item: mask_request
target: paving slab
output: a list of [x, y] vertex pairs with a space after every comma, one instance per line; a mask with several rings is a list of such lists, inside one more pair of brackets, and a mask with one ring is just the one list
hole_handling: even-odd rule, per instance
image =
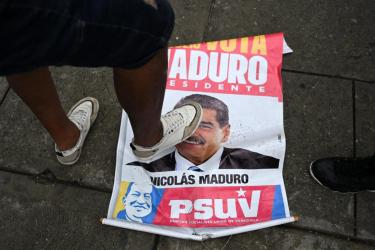
[[117, 103], [112, 81], [112, 72], [108, 69], [87, 69], [67, 67], [53, 68], [53, 74], [63, 107], [67, 112], [75, 102], [86, 96], [96, 97], [100, 103], [100, 111], [96, 122], [86, 140], [80, 161], [72, 167], [68, 167], [58, 164], [55, 157], [53, 141], [28, 108], [18, 97], [14, 92], [10, 91], [0, 109], [0, 137], [3, 141], [0, 145], [0, 167], [16, 171], [38, 174], [48, 169], [59, 179], [78, 182], [88, 185], [111, 189], [113, 182], [117, 141], [121, 115], [121, 108]]
[[[371, 84], [356, 82], [356, 106], [356, 134], [357, 138], [356, 143], [356, 155], [362, 157], [371, 155], [375, 153], [375, 84]], [[370, 239], [375, 240], [375, 219], [374, 215], [375, 201], [375, 193], [359, 193], [357, 196], [357, 236], [364, 239]]]
[[202, 42], [203, 36], [208, 20], [210, 9], [211, 4], [212, 0], [171, 0], [170, 2], [175, 12], [175, 26], [170, 42], [170, 46]]
[[163, 237], [159, 240], [158, 249], [162, 250], [177, 249], [181, 250], [208, 249], [214, 250], [231, 249], [239, 249], [243, 250], [247, 249], [256, 250], [265, 250], [269, 249], [290, 250], [290, 249], [297, 250], [336, 249], [340, 250], [347, 249], [354, 249], [358, 250], [373, 249], [373, 246], [321, 234], [301, 230], [297, 230], [284, 227], [275, 227], [273, 228], [265, 229], [222, 238], [208, 240], [203, 242], [194, 242], [186, 240], [178, 240], [173, 238]]
[[4, 77], [0, 77], [0, 101], [2, 100], [8, 88], [8, 84], [5, 78]]
[[289, 73], [283, 73], [284, 115], [287, 150], [283, 173], [290, 207], [292, 215], [301, 215], [300, 221], [294, 224], [297, 226], [311, 228], [315, 230], [327, 231], [347, 235], [353, 235], [354, 229], [354, 199], [352, 194], [341, 195], [330, 191], [317, 184], [309, 175], [309, 165], [312, 160], [333, 155], [344, 156], [351, 156], [353, 152], [352, 85], [351, 81]]
[[293, 55], [285, 58], [284, 68], [308, 72], [313, 72], [332, 75], [337, 75], [375, 81], [375, 33], [373, 26], [375, 19], [375, 2], [366, 0], [350, 1], [352, 0], [334, 1], [317, 0], [303, 1], [293, 0], [289, 1], [267, 0], [250, 1], [246, 0], [216, 0], [205, 40], [216, 40], [260, 34], [279, 32], [284, 32], [288, 43], [294, 51]]
[[36, 183], [28, 177], [7, 173], [0, 170], [0, 188], [1, 192], [0, 205], [1, 222], [0, 227], [0, 249], [152, 249], [154, 241], [154, 235], [101, 225], [98, 219], [105, 216], [111, 194], [63, 185], [45, 185]]

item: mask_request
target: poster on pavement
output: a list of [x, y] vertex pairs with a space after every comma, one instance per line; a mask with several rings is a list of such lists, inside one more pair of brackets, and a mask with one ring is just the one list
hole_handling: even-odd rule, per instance
[[168, 73], [165, 98], [162, 113], [166, 113], [175, 108], [192, 101], [199, 103], [202, 108], [202, 119], [198, 128], [191, 137], [164, 152], [161, 156], [143, 163], [133, 154], [130, 144], [134, 136], [127, 115], [123, 110], [117, 153], [116, 170], [113, 191], [107, 216], [101, 223], [109, 225], [186, 239], [201, 240], [239, 233], [291, 222], [296, 219], [290, 215], [282, 174], [286, 143], [283, 125], [283, 103], [281, 69], [283, 54], [293, 52], [286, 44], [282, 33], [278, 33], [173, 47], [168, 50]]

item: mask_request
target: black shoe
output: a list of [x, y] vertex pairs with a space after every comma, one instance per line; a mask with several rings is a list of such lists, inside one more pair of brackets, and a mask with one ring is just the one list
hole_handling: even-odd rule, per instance
[[317, 182], [323, 186], [335, 191], [344, 192], [373, 191], [375, 191], [375, 153], [373, 156], [362, 158], [352, 158], [336, 157], [319, 159], [311, 163], [310, 168], [310, 174]]

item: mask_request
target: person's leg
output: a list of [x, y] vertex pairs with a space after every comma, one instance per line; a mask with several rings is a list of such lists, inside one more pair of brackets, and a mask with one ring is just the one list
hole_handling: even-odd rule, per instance
[[77, 142], [80, 134], [79, 130], [74, 123], [69, 120], [64, 111], [59, 100], [59, 98], [50, 73], [48, 67], [42, 67], [28, 72], [7, 76], [8, 81], [10, 86], [16, 93], [26, 104], [36, 116], [47, 130], [56, 143], [60, 150], [66, 150], [72, 148]]
[[141, 67], [134, 69], [128, 69], [114, 68], [114, 84], [118, 99], [122, 107], [127, 113], [134, 132], [134, 143], [143, 146], [151, 146], [159, 142], [163, 134], [163, 128], [160, 120], [161, 112], [165, 91], [167, 68], [167, 49], [162, 49], [156, 53], [154, 57], [147, 63]]
[[179, 143], [189, 137], [197, 129], [202, 117], [202, 108], [198, 103], [192, 102], [175, 109], [161, 116], [161, 111], [166, 87], [167, 69], [167, 47], [160, 50], [144, 65], [136, 69], [126, 69], [114, 68], [114, 83], [119, 102], [127, 113], [134, 133], [134, 138], [130, 146], [139, 160], [150, 160], [167, 149]]
[[[115, 86], [119, 101], [124, 110], [128, 113], [135, 137], [131, 145], [134, 154], [143, 159], [149, 159], [159, 152], [180, 142], [192, 134], [200, 122], [201, 116], [201, 107], [197, 104], [191, 104], [160, 117], [165, 91], [167, 67], [167, 44], [173, 28], [174, 18], [173, 10], [167, 1], [159, 0], [156, 9], [150, 9], [149, 5], [136, 0], [132, 1], [119, 1], [113, 1], [107, 8], [101, 8], [111, 13], [99, 13], [90, 6], [77, 5], [72, 13], [72, 17], [76, 17], [77, 13], [81, 13], [79, 21], [66, 15], [60, 15], [58, 11], [49, 11], [42, 17], [30, 17], [34, 22], [32, 35], [29, 39], [33, 45], [26, 49], [20, 45], [15, 46], [8, 40], [7, 46], [12, 48], [12, 53], [25, 52], [12, 57], [14, 62], [8, 62], [0, 72], [8, 76], [10, 85], [33, 111], [51, 135], [60, 150], [69, 152], [59, 152], [65, 157], [73, 154], [69, 148], [77, 141], [78, 131], [65, 115], [62, 109], [50, 75], [47, 68], [42, 68], [26, 73], [18, 74], [18, 72], [26, 72], [30, 65], [70, 65], [90, 67], [106, 66], [114, 68], [114, 76]], [[49, 40], [50, 36], [41, 35], [40, 30], [54, 31], [53, 42]], [[13, 68], [12, 64], [19, 63], [19, 58], [30, 58], [24, 64], [17, 68]], [[91, 102], [92, 112], [97, 113], [98, 106], [97, 102]], [[36, 51], [47, 51], [43, 46], [50, 45], [46, 54], [36, 55]], [[14, 27], [14, 37], [21, 33]], [[88, 22], [86, 13], [91, 13]], [[10, 25], [16, 19], [7, 21]], [[82, 141], [80, 136], [77, 145]], [[69, 159], [70, 164], [75, 161]], [[40, 46], [39, 50], [34, 48]]]

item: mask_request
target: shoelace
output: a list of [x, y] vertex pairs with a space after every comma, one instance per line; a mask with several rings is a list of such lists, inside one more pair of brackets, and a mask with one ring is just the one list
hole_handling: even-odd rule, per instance
[[163, 116], [164, 120], [167, 124], [167, 129], [166, 133], [169, 134], [170, 134], [176, 131], [180, 126], [184, 124], [184, 117], [178, 111], [174, 110], [170, 112], [169, 112]]
[[85, 111], [83, 110], [80, 110], [73, 112], [70, 117], [74, 122], [75, 120], [75, 122], [81, 131], [83, 129], [83, 125], [85, 122], [87, 118], [87, 114], [89, 114]]

